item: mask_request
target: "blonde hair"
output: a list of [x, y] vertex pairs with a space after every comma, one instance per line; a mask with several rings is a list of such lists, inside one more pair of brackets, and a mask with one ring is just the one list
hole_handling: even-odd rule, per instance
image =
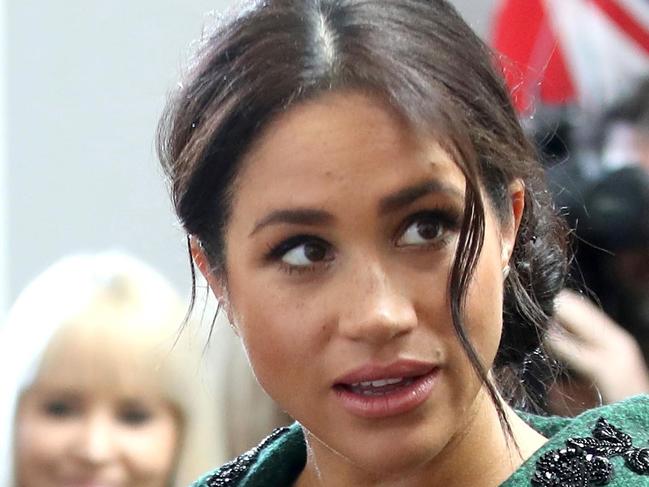
[[[179, 334], [186, 306], [171, 286], [161, 275], [135, 258], [120, 253], [110, 252], [91, 255], [77, 255], [62, 259], [41, 274], [24, 289], [12, 307], [5, 323], [0, 329], [0, 365], [5, 372], [0, 387], [0, 485], [14, 487], [14, 421], [21, 394], [42, 374], [46, 372], [50, 362], [62, 359], [73, 360], [76, 353], [96, 353], [96, 360], [106, 366], [101, 386], [118, 388], [123, 380], [159, 394], [178, 412], [181, 429], [180, 443], [174, 478], [171, 485], [187, 485], [199, 475], [224, 459], [220, 418], [216, 397], [216, 382], [212, 375], [213, 357], [202, 353], [207, 335], [199, 326], [188, 326]], [[128, 374], [120, 374], [118, 370], [128, 370]]]

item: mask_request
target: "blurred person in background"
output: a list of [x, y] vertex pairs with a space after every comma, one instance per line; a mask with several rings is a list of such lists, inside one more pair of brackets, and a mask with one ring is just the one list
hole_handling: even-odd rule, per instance
[[640, 81], [634, 88], [630, 94], [617, 102], [608, 110], [603, 118], [602, 128], [598, 138], [601, 142], [601, 159], [603, 167], [607, 170], [612, 170], [631, 165], [638, 165], [649, 172], [649, 76]]
[[572, 266], [570, 287], [589, 290], [583, 296], [565, 290], [557, 301], [556, 319], [559, 325], [550, 336], [547, 345], [567, 370], [550, 389], [548, 407], [558, 414], [575, 414], [603, 402], [612, 402], [632, 394], [649, 390], [645, 359], [649, 345], [647, 301], [649, 280], [647, 260], [647, 183], [642, 169], [622, 169], [632, 165], [649, 170], [649, 66], [649, 3], [644, 0], [627, 0], [623, 2], [540, 0], [498, 0], [493, 19], [491, 45], [501, 54], [498, 58], [517, 109], [527, 129], [533, 134], [547, 170], [549, 188], [575, 234], [576, 258]]
[[566, 416], [573, 416], [590, 408], [605, 404], [610, 404], [634, 395], [649, 393], [649, 372], [637, 338], [613, 320], [596, 305], [591, 299], [572, 290], [563, 290], [558, 297], [555, 317], [559, 326], [550, 329], [545, 345], [555, 359], [560, 360], [564, 368], [547, 390], [546, 409], [551, 413]]
[[25, 288], [17, 299], [0, 331], [0, 358], [5, 372], [0, 384], [3, 401], [0, 407], [0, 484], [4, 487], [66, 487], [70, 486], [167, 487], [184, 485], [224, 455], [213, 382], [203, 372], [210, 359], [195, 342], [204, 343], [204, 337], [187, 327], [180, 336], [178, 332], [184, 316], [184, 304], [164, 278], [137, 259], [116, 253], [70, 256], [52, 265]]
[[587, 286], [598, 298], [604, 311], [637, 338], [644, 352], [645, 358], [649, 358], [649, 173], [640, 165], [629, 165], [606, 175], [586, 190], [577, 230], [579, 241], [577, 252], [578, 267], [575, 272], [580, 272]]
[[[649, 381], [646, 362], [649, 357], [649, 92], [649, 82], [644, 81], [630, 97], [622, 100], [609, 110], [603, 118], [601, 137], [602, 174], [577, 193], [569, 191], [558, 199], [572, 203], [566, 210], [576, 230], [576, 259], [573, 265], [572, 285], [578, 288], [585, 287], [598, 303], [601, 309], [589, 299], [567, 291], [559, 302], [557, 317], [567, 333], [555, 333], [549, 343], [557, 358], [568, 367], [568, 371], [550, 391], [549, 400], [553, 412], [574, 414], [602, 402], [612, 402], [635, 393], [649, 392]], [[571, 182], [558, 180], [557, 186]]]

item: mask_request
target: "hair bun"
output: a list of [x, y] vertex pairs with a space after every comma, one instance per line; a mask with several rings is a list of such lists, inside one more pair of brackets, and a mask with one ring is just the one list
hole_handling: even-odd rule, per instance
[[[547, 192], [528, 188], [528, 192], [533, 191], [537, 196], [526, 200], [532, 204], [527, 207], [524, 216], [527, 224], [520, 224], [526, 230], [519, 234], [512, 258], [513, 268], [505, 283], [505, 289], [503, 319], [503, 334], [495, 365], [499, 367], [506, 366], [520, 367], [529, 355], [542, 347], [542, 342], [554, 312], [554, 300], [564, 286], [567, 273], [567, 260], [565, 254], [567, 236], [566, 225], [556, 213]], [[544, 183], [540, 180], [536, 182], [540, 186]]]

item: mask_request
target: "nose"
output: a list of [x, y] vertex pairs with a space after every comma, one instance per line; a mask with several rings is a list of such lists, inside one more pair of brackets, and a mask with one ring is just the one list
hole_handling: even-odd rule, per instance
[[110, 462], [115, 456], [117, 452], [116, 437], [116, 428], [109, 413], [102, 411], [95, 411], [87, 415], [79, 430], [76, 443], [74, 450], [77, 457], [85, 463], [95, 466], [99, 466]]
[[341, 297], [342, 311], [339, 317], [339, 333], [348, 338], [355, 341], [364, 341], [377, 346], [402, 335], [407, 334], [417, 326], [417, 314], [413, 303], [407, 294], [407, 290], [402, 288], [379, 263], [369, 263], [365, 260], [365, 264], [351, 271], [352, 275], [347, 281], [348, 285], [343, 287], [345, 294]]

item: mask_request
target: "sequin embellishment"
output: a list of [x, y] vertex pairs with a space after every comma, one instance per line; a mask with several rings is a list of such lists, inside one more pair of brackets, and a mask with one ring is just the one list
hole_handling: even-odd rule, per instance
[[257, 446], [224, 465], [204, 482], [207, 487], [234, 487], [245, 475], [250, 467], [255, 461], [262, 450], [281, 436], [288, 432], [289, 428], [286, 427], [275, 430]]
[[586, 487], [607, 485], [613, 477], [613, 466], [610, 461], [610, 457], [621, 456], [625, 459], [626, 466], [638, 474], [649, 475], [649, 449], [634, 447], [630, 436], [617, 428], [601, 417], [597, 422], [591, 437], [566, 439], [566, 448], [550, 451], [541, 456], [536, 464], [536, 470], [532, 479], [532, 485], [536, 487]]

